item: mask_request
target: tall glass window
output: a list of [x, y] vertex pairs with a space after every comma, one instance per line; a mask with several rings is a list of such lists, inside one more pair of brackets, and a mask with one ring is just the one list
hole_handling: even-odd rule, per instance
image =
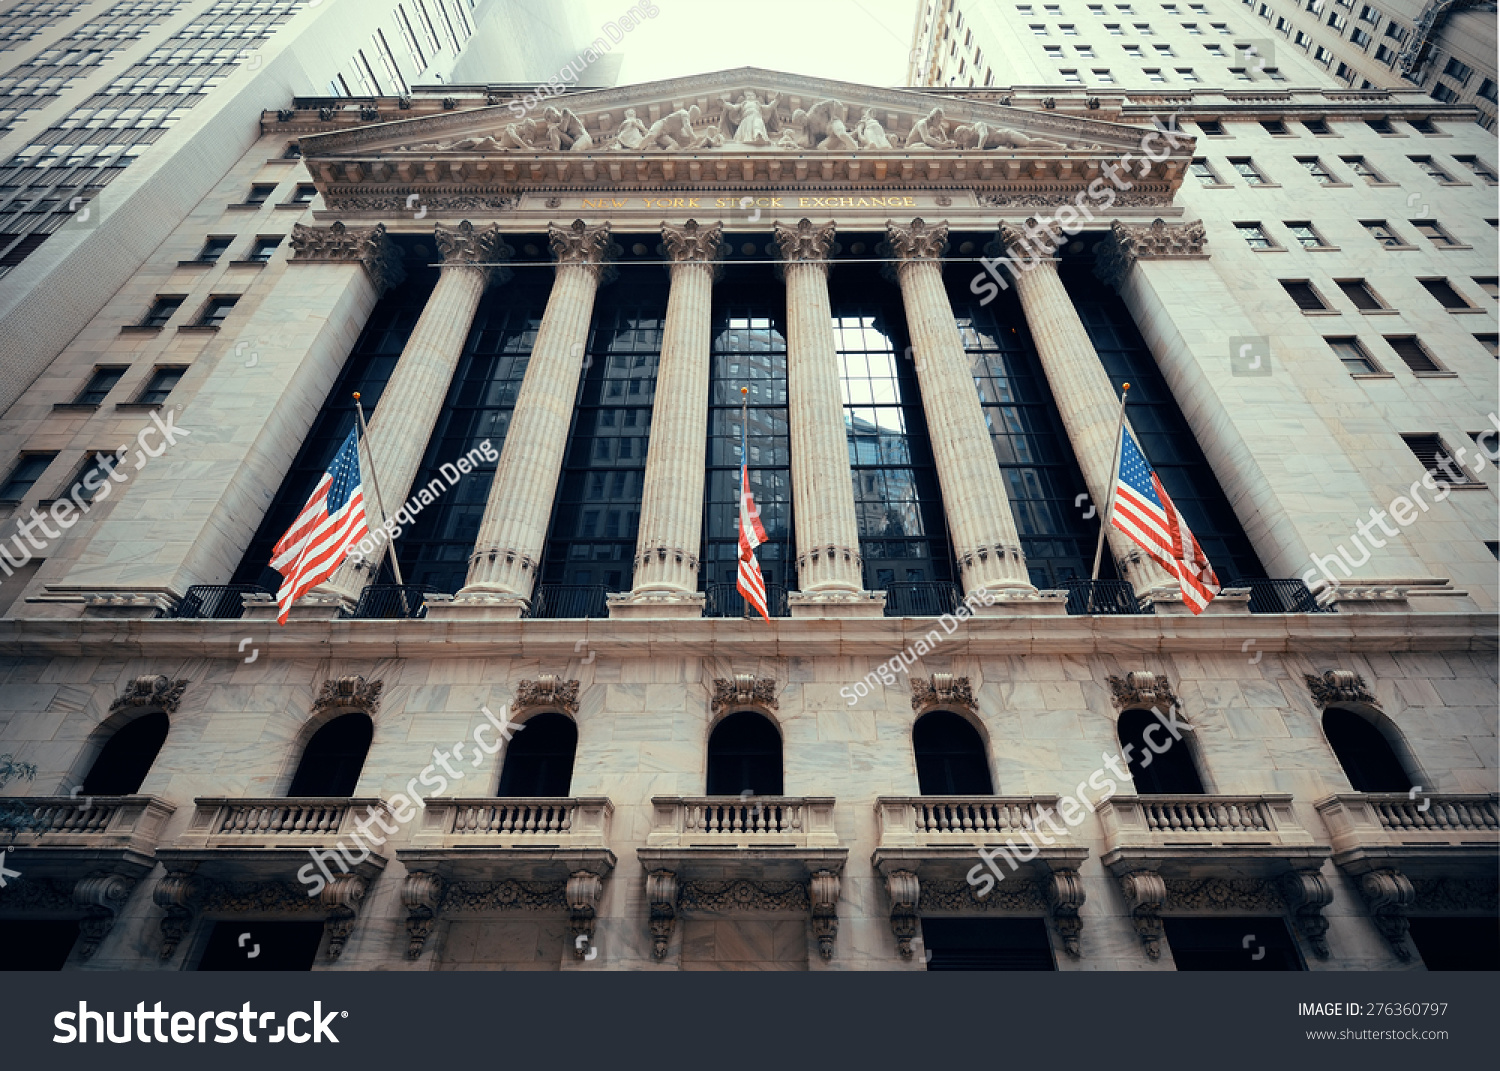
[[383, 297], [370, 317], [335, 384], [245, 554], [231, 582], [261, 585], [275, 592], [283, 581], [281, 575], [268, 567], [273, 547], [290, 527], [356, 422], [352, 394], [359, 391], [367, 418], [373, 414], [400, 355], [435, 284], [438, 272], [409, 257], [404, 263], [407, 279]]
[[877, 277], [873, 265], [839, 265], [830, 281], [835, 346], [839, 357], [845, 408], [845, 421], [866, 585], [873, 590], [884, 590], [895, 584], [953, 580], [953, 559], [914, 366], [905, 356], [909, 351], [899, 290]]
[[[463, 585], [498, 462], [487, 461], [449, 487], [442, 471], [487, 439], [497, 456], [502, 448], [551, 288], [552, 271], [535, 267], [518, 270], [514, 279], [488, 292], [481, 303], [413, 488], [413, 493], [436, 480], [444, 489], [433, 504], [424, 507], [396, 544], [405, 581], [453, 594]], [[398, 505], [392, 501], [386, 505], [393, 513]]]
[[[982, 307], [968, 291], [968, 272], [955, 270], [950, 281], [950, 298], [1006, 487], [1032, 584], [1044, 590], [1057, 588], [1064, 580], [1089, 577], [1098, 534], [1097, 510], [1091, 511], [1089, 501], [1078, 499], [1087, 490], [1017, 301], [1010, 293]], [[1106, 555], [1100, 575], [1112, 578], [1112, 564]]]
[[784, 330], [785, 293], [765, 265], [729, 266], [724, 279], [716, 286], [711, 357], [702, 583], [727, 586], [731, 593], [736, 582], [742, 399], [747, 403], [748, 459], [751, 490], [769, 541], [755, 552], [768, 587], [796, 588], [787, 392], [787, 348]]
[[624, 267], [619, 280], [599, 293], [548, 539], [540, 571], [543, 585], [604, 585], [609, 592], [630, 589], [650, 426], [668, 288], [662, 275], [649, 269]]
[[1117, 393], [1124, 382], [1131, 383], [1127, 415], [1145, 455], [1209, 559], [1221, 581], [1265, 577], [1264, 570], [1138, 329], [1119, 296], [1092, 276], [1090, 262], [1063, 263], [1062, 280]]

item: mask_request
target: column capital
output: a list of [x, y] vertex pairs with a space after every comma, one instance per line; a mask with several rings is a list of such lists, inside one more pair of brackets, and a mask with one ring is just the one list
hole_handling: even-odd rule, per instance
[[1110, 235], [1098, 247], [1095, 274], [1100, 280], [1117, 288], [1123, 283], [1136, 261], [1143, 259], [1189, 258], [1199, 259], [1208, 257], [1205, 247], [1207, 239], [1203, 221], [1170, 224], [1158, 217], [1151, 224], [1128, 224], [1117, 221], [1113, 223]]
[[716, 279], [722, 272], [721, 258], [723, 247], [722, 223], [716, 222], [705, 226], [690, 218], [682, 226], [663, 222], [661, 228], [663, 243], [673, 267], [682, 264], [692, 264], [709, 268]]
[[340, 220], [325, 228], [294, 224], [291, 239], [292, 263], [357, 262], [361, 263], [380, 293], [398, 284], [405, 278], [401, 254], [389, 237], [383, 223], [366, 228], [349, 228]]
[[620, 254], [621, 248], [611, 241], [609, 222], [591, 226], [579, 218], [566, 226], [548, 223], [549, 244], [558, 266], [575, 265], [587, 268], [595, 274], [601, 285], [612, 280], [617, 272], [608, 263]]
[[888, 262], [882, 265], [881, 274], [890, 281], [899, 282], [899, 272], [914, 263], [931, 263], [940, 265], [942, 258], [948, 247], [948, 222], [942, 221], [930, 224], [918, 217], [905, 226], [889, 219], [886, 224], [887, 239], [878, 245], [878, 254], [883, 258], [894, 258], [895, 263]]
[[515, 251], [502, 238], [498, 224], [478, 229], [466, 219], [452, 229], [437, 223], [434, 227], [434, 238], [442, 257], [444, 267], [472, 267], [486, 273], [490, 281], [497, 284], [507, 282], [513, 274], [508, 267], [479, 267], [509, 260]]
[[1056, 222], [1042, 220], [1035, 216], [1031, 216], [1021, 221], [1000, 221], [997, 230], [997, 239], [986, 246], [985, 252], [995, 256], [1010, 256], [1014, 258], [1024, 255], [1036, 260], [1053, 258], [1064, 241], [1051, 229], [1057, 226]]
[[[825, 224], [814, 224], [805, 217], [794, 225], [789, 225], [778, 221], [773, 224], [773, 235], [784, 261], [819, 263], [826, 266], [833, 249], [837, 225], [831, 221]], [[780, 265], [777, 270], [779, 275], [784, 265]]]

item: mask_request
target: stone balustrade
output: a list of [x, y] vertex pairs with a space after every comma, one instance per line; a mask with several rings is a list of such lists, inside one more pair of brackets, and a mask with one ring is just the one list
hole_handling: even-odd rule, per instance
[[1313, 837], [1297, 818], [1289, 794], [1243, 795], [1192, 795], [1117, 796], [1100, 802], [1099, 809], [1108, 851], [1134, 847], [1221, 846], [1312, 846]]
[[173, 804], [153, 796], [133, 795], [129, 796], [25, 797], [3, 801], [19, 833], [17, 847], [43, 846], [49, 848], [123, 848], [148, 853], [152, 851], [168, 818], [176, 810]]
[[758, 797], [722, 796], [693, 798], [653, 797], [653, 824], [647, 840], [648, 847], [719, 847], [739, 845], [745, 847], [836, 847], [839, 841], [833, 825], [833, 798]]
[[1500, 846], [1500, 794], [1418, 794], [1418, 799], [1407, 793], [1363, 793], [1334, 795], [1315, 804], [1331, 836], [1334, 853], [1339, 855], [1362, 848]]
[[293, 848], [311, 844], [324, 845], [344, 837], [359, 834], [355, 823], [375, 811], [389, 813], [383, 800], [377, 797], [367, 798], [290, 797], [286, 798], [199, 798], [195, 800], [195, 811], [188, 830], [176, 843], [177, 848]]
[[880, 797], [876, 804], [881, 845], [914, 844], [938, 846], [956, 843], [980, 843], [1021, 834], [1036, 827], [1040, 807], [1050, 808], [1048, 813], [1055, 813], [1056, 796], [922, 796], [918, 797]]
[[412, 843], [417, 846], [440, 844], [444, 847], [535, 847], [564, 848], [588, 846], [603, 847], [608, 841], [613, 808], [610, 799], [603, 797], [573, 798], [429, 798], [421, 825]]

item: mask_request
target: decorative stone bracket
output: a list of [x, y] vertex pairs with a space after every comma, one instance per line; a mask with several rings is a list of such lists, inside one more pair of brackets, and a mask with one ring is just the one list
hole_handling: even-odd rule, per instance
[[1125, 875], [1120, 880], [1121, 890], [1130, 913], [1133, 926], [1141, 940], [1148, 958], [1154, 961], [1160, 959], [1162, 938], [1164, 930], [1160, 912], [1166, 901], [1166, 884], [1160, 874], [1154, 871], [1138, 870]]
[[1344, 702], [1355, 702], [1368, 704], [1373, 706], [1378, 705], [1378, 700], [1368, 688], [1363, 677], [1351, 671], [1341, 670], [1329, 670], [1320, 675], [1304, 674], [1304, 679], [1315, 702], [1320, 708]]
[[[444, 910], [445, 898], [451, 910], [454, 906], [448, 895], [451, 889], [460, 892], [459, 901], [484, 895], [484, 890], [493, 891], [497, 885], [515, 887], [518, 883], [511, 879], [489, 882], [452, 885], [435, 871], [413, 870], [408, 872], [402, 887], [402, 902], [407, 911], [406, 926], [409, 938], [406, 958], [413, 960], [420, 958], [427, 940]], [[551, 908], [559, 898], [566, 903], [574, 940], [572, 945], [575, 958], [584, 959], [593, 941], [598, 904], [603, 890], [604, 874], [581, 869], [570, 873], [565, 885], [560, 882], [519, 883], [528, 885], [529, 895], [512, 899], [513, 906]]]
[[1331, 953], [1326, 937], [1329, 923], [1322, 915], [1322, 909], [1332, 902], [1333, 890], [1317, 870], [1305, 869], [1283, 873], [1278, 881], [1278, 887], [1289, 909], [1293, 911], [1296, 924], [1314, 952], [1321, 959], [1327, 959]]
[[1164, 677], [1149, 671], [1131, 671], [1123, 678], [1112, 675], [1107, 678], [1112, 692], [1112, 700], [1117, 709], [1132, 707], [1161, 708], [1164, 712], [1173, 708], [1178, 702], [1168, 680]]
[[134, 679], [110, 705], [111, 716], [132, 708], [145, 707], [156, 707], [170, 715], [176, 713], [182, 696], [189, 683], [188, 679], [171, 679], [164, 675], [148, 675]]
[[92, 956], [113, 927], [119, 911], [124, 905], [136, 883], [135, 878], [119, 874], [106, 874], [82, 878], [72, 890], [72, 902], [84, 909], [85, 914], [80, 923], [81, 940], [78, 954], [85, 959]]
[[756, 677], [752, 674], [736, 674], [733, 679], [714, 679], [713, 684], [713, 694], [711, 702], [711, 714], [716, 718], [737, 706], [748, 704], [758, 705], [774, 711], [778, 708], [776, 679], [767, 677]]
[[1413, 884], [1404, 874], [1392, 867], [1368, 871], [1359, 879], [1359, 886], [1377, 928], [1387, 940], [1396, 956], [1404, 962], [1411, 959], [1411, 949], [1406, 940], [1409, 929], [1409, 922], [1406, 912], [1415, 903], [1416, 896]]
[[[246, 898], [240, 885], [216, 882], [187, 870], [172, 870], [158, 881], [153, 891], [153, 902], [165, 912], [160, 924], [163, 940], [160, 958], [170, 960], [206, 902], [215, 909], [244, 910], [248, 899], [257, 907], [273, 906], [289, 910], [304, 910], [308, 900], [305, 889], [287, 882], [255, 883], [253, 898]], [[355, 926], [368, 885], [367, 879], [359, 874], [341, 874], [324, 886], [317, 905], [325, 917], [324, 929], [329, 939], [328, 958], [332, 961], [340, 956]]]
[[914, 711], [922, 711], [929, 707], [939, 705], [960, 707], [972, 713], [977, 713], [977, 703], [972, 691], [970, 677], [956, 677], [950, 673], [933, 673], [931, 678], [912, 677], [912, 692], [911, 703]]
[[[1068, 955], [1075, 957], [1081, 956], [1081, 935], [1083, 924], [1079, 912], [1086, 900], [1086, 890], [1077, 870], [1062, 867], [1036, 878], [1032, 884], [1047, 905], [1054, 926]], [[910, 959], [913, 954], [912, 944], [917, 932], [922, 889], [918, 874], [910, 870], [897, 870], [886, 874], [886, 888], [891, 900], [891, 924], [902, 959]]]
[[654, 959], [665, 959], [677, 917], [682, 909], [697, 908], [708, 910], [747, 908], [784, 911], [804, 910], [809, 912], [812, 931], [818, 943], [820, 956], [826, 961], [832, 960], [838, 928], [837, 908], [840, 890], [840, 875], [831, 869], [814, 870], [807, 881], [766, 881], [747, 879], [732, 879], [724, 881], [679, 881], [675, 871], [660, 869], [647, 873], [646, 887]]
[[[1292, 912], [1297, 926], [1316, 956], [1326, 959], [1330, 953], [1326, 937], [1329, 922], [1321, 916], [1322, 909], [1332, 901], [1332, 889], [1316, 869], [1283, 871], [1274, 881], [1254, 881], [1249, 883], [1256, 908], [1284, 907]], [[1170, 904], [1176, 907], [1205, 905], [1184, 900], [1180, 882], [1169, 883], [1158, 871], [1142, 869], [1125, 874], [1120, 879], [1120, 886], [1134, 925], [1148, 958], [1159, 960], [1164, 929], [1160, 912]]]

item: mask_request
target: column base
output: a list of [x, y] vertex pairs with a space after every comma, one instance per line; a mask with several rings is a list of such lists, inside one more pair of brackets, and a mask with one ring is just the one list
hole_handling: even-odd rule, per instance
[[1066, 616], [1068, 593], [1062, 590], [1043, 590], [1008, 589], [1003, 591], [989, 591], [988, 596], [992, 604], [979, 603], [972, 615], [978, 617], [1035, 616]]
[[520, 620], [530, 607], [530, 599], [515, 593], [505, 592], [460, 592], [448, 599], [435, 601], [428, 599], [426, 621], [487, 621]]
[[707, 596], [701, 592], [688, 592], [677, 590], [648, 590], [606, 594], [608, 614], [611, 619], [654, 618], [702, 618]]
[[[295, 601], [288, 611], [288, 621], [307, 620], [326, 620], [338, 619], [342, 612], [353, 611], [357, 600], [339, 593], [326, 592], [315, 589]], [[273, 594], [250, 593], [241, 597], [244, 610], [241, 620], [254, 621], [277, 621], [280, 610]]]
[[1251, 595], [1249, 588], [1235, 588], [1223, 589], [1209, 604], [1200, 615], [1195, 615], [1185, 602], [1179, 589], [1156, 588], [1148, 591], [1143, 600], [1151, 605], [1155, 614], [1161, 616], [1203, 616], [1248, 615]]
[[790, 616], [794, 618], [875, 618], [884, 617], [885, 591], [856, 591], [834, 590], [809, 592], [793, 591], [788, 593]]

